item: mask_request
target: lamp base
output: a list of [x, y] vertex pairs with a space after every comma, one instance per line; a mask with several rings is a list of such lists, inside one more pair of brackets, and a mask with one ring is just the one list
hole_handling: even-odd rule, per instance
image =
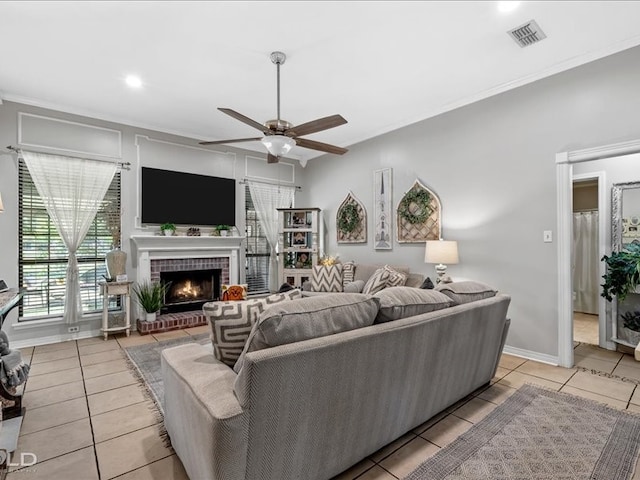
[[436, 278], [436, 282], [437, 284], [442, 283], [450, 283], [451, 281], [450, 277], [445, 277], [447, 266], [443, 264], [437, 264], [435, 267], [438, 277]]

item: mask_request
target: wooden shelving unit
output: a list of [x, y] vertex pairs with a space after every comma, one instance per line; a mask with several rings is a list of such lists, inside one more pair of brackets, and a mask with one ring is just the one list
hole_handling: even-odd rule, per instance
[[312, 267], [318, 263], [320, 253], [321, 227], [321, 210], [317, 208], [280, 208], [279, 213], [279, 238], [278, 243], [279, 259], [279, 276], [281, 283], [287, 283], [297, 288], [301, 288], [303, 283], [311, 280]]

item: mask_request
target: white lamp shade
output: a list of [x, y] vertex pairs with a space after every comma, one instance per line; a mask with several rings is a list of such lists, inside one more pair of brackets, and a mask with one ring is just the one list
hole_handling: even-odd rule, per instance
[[426, 241], [425, 256], [425, 263], [440, 264], [455, 264], [459, 263], [457, 241], [452, 241], [436, 240], [434, 241]]
[[3, 212], [4, 210], [1, 194], [0, 195], [0, 212]]
[[277, 157], [281, 157], [285, 155], [296, 145], [295, 140], [289, 137], [282, 135], [270, 135], [262, 138], [261, 142], [267, 149], [271, 154]]

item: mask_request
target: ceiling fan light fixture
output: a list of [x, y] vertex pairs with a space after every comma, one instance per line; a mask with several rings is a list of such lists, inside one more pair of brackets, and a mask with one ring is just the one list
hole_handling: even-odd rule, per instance
[[295, 140], [289, 137], [282, 135], [269, 135], [262, 138], [261, 142], [267, 149], [270, 154], [276, 157], [281, 157], [286, 155], [296, 144]]

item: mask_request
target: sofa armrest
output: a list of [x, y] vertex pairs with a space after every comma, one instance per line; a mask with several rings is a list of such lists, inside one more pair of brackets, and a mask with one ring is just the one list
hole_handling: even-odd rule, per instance
[[165, 349], [162, 353], [162, 373], [164, 384], [164, 422], [173, 446], [181, 460], [190, 478], [199, 478], [232, 480], [244, 478], [246, 468], [248, 425], [247, 415], [243, 410], [234, 393], [233, 387], [236, 375], [230, 367], [217, 360], [209, 348], [195, 343]]

